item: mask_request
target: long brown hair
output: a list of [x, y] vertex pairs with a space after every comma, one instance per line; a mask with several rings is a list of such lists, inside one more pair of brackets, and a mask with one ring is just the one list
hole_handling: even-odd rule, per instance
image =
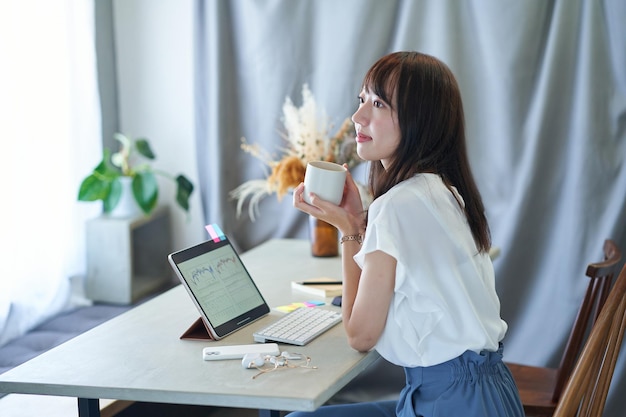
[[441, 61], [431, 56], [416, 52], [395, 52], [383, 57], [374, 64], [364, 77], [363, 87], [377, 95], [396, 110], [401, 133], [400, 142], [386, 171], [380, 161], [371, 162], [369, 184], [374, 198], [379, 197], [395, 185], [420, 173], [434, 173], [440, 176], [448, 188], [455, 186], [465, 202], [464, 211], [478, 249], [482, 252], [488, 251], [491, 244], [490, 230], [485, 215], [483, 202], [473, 177], [467, 156], [463, 108], [459, 87], [450, 69]]

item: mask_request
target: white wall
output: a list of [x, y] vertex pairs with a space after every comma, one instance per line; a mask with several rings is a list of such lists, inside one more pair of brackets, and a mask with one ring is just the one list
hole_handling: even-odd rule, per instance
[[[193, 91], [194, 86], [193, 67], [193, 0], [161, 0], [157, 2], [149, 0], [114, 0], [113, 11], [118, 89], [119, 129], [126, 134], [148, 138], [157, 157], [154, 166], [174, 175], [182, 173], [190, 179], [197, 188], [198, 182], [195, 154]], [[171, 206], [173, 229], [173, 249], [181, 249], [204, 240], [205, 236], [200, 199], [197, 189], [192, 196], [189, 216], [174, 203], [174, 183], [160, 178], [160, 202]]]

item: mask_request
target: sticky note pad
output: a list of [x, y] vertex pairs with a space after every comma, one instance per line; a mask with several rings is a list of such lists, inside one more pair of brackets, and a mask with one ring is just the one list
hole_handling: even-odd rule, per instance
[[313, 300], [315, 301], [295, 302], [287, 305], [281, 306], [276, 307], [275, 310], [287, 313], [291, 312], [299, 308], [306, 307], [308, 308], [320, 306], [326, 304], [324, 303], [325, 302]]

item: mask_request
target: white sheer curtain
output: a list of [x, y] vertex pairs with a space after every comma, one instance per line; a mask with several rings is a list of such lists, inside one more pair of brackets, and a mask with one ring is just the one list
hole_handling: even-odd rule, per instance
[[85, 274], [84, 225], [86, 219], [97, 214], [99, 206], [76, 201], [80, 181], [97, 163], [101, 154], [100, 118], [95, 59], [93, 0], [60, 0], [0, 1], [0, 131], [2, 159], [0, 163], [1, 190], [3, 197], [0, 210], [0, 345], [22, 334], [53, 314], [73, 305], [70, 277]]

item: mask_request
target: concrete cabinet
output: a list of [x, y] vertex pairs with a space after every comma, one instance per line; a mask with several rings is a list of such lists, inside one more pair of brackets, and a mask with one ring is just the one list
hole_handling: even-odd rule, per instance
[[171, 231], [169, 211], [167, 207], [159, 207], [149, 216], [140, 215], [134, 218], [114, 218], [104, 215], [88, 221], [86, 229], [87, 259], [87, 276], [85, 286], [86, 296], [94, 301], [118, 304], [129, 304], [165, 286], [173, 281], [173, 273], [166, 258], [171, 251]]

